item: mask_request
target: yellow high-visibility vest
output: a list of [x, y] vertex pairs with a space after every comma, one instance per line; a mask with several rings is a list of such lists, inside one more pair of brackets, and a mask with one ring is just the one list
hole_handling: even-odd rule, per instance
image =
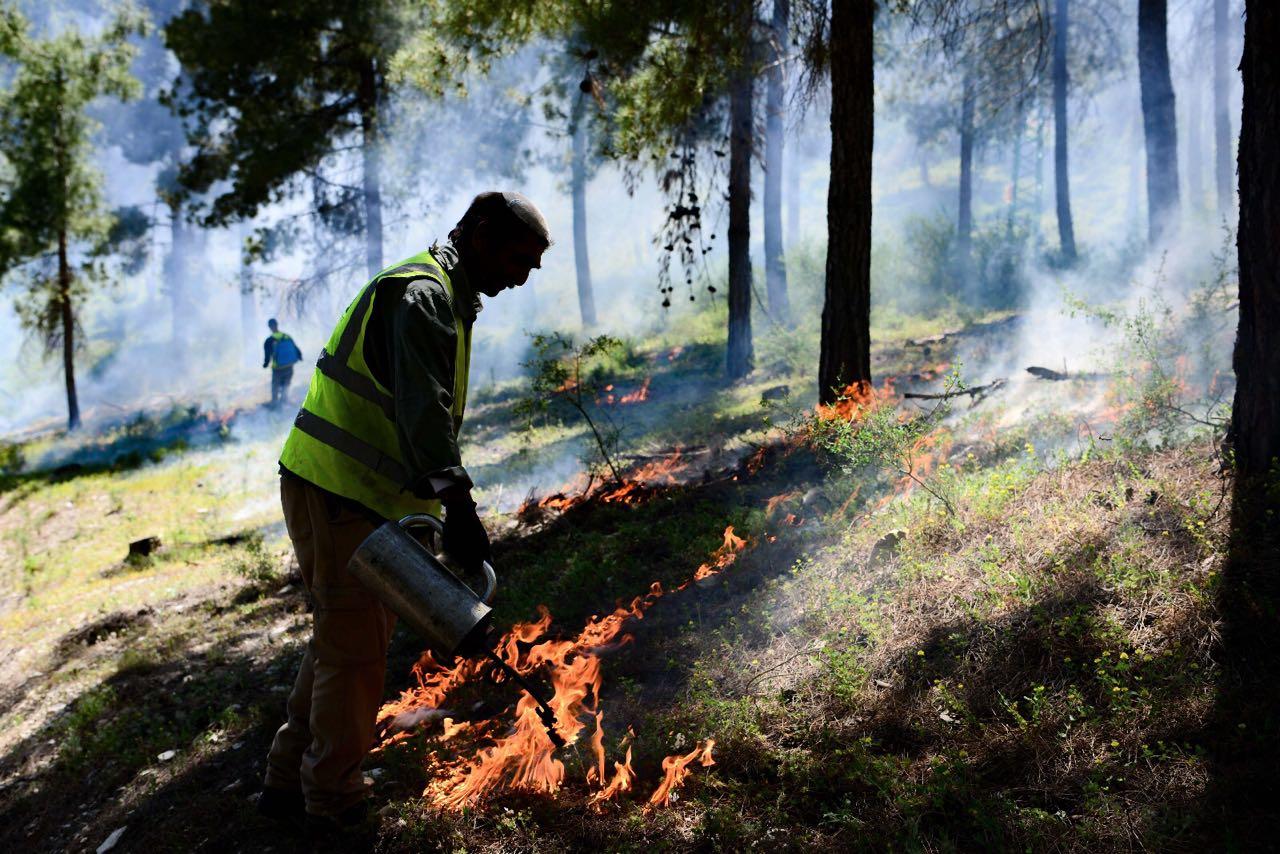
[[428, 250], [383, 270], [367, 283], [343, 314], [317, 362], [306, 397], [281, 452], [280, 463], [291, 472], [325, 490], [357, 502], [386, 518], [395, 520], [417, 512], [440, 517], [440, 502], [418, 498], [406, 489], [410, 479], [401, 454], [395, 426], [395, 409], [391, 392], [373, 377], [364, 358], [364, 338], [374, 302], [386, 284], [396, 280], [428, 278], [441, 284], [453, 309], [457, 342], [451, 411], [455, 433], [460, 429], [466, 400], [471, 338], [470, 327], [460, 318], [450, 277]]

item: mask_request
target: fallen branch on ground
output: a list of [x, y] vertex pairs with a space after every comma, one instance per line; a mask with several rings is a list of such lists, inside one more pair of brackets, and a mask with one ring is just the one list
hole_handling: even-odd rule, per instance
[[1065, 371], [1060, 371], [1038, 366], [1029, 366], [1026, 371], [1039, 379], [1051, 381], [1064, 381], [1069, 379], [1086, 380], [1103, 380], [1108, 378], [1109, 374], [1096, 372], [1088, 373], [1069, 374]]
[[969, 396], [975, 402], [1004, 386], [1007, 382], [1002, 377], [984, 385], [938, 393], [922, 393], [908, 392], [903, 395], [904, 399], [937, 400], [947, 400], [964, 396]]

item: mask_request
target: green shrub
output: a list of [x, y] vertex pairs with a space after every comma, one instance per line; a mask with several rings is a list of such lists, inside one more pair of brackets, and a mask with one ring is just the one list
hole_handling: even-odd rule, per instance
[[274, 556], [267, 550], [261, 534], [255, 532], [244, 544], [233, 560], [232, 567], [237, 574], [256, 584], [271, 584], [281, 580]]

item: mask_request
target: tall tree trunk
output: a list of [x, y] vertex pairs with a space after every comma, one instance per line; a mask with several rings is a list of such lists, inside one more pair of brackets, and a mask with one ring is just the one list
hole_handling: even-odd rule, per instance
[[971, 74], [966, 72], [964, 78], [959, 132], [960, 142], [959, 185], [956, 244], [957, 269], [962, 293], [968, 293], [972, 286], [970, 281], [972, 268], [971, 251], [972, 243], [973, 154], [975, 133], [974, 118], [976, 95]]
[[1201, 82], [1193, 77], [1189, 82], [1189, 96], [1185, 115], [1186, 119], [1185, 123], [1187, 140], [1186, 159], [1189, 201], [1189, 210], [1195, 212], [1202, 208], [1204, 196], [1203, 167], [1202, 124], [1203, 100]]
[[876, 0], [833, 0], [831, 26], [831, 164], [828, 203], [828, 242], [819, 372], [819, 398], [829, 404], [851, 385], [871, 383], [869, 321], [872, 203], [871, 184], [874, 131], [873, 30]]
[[579, 92], [574, 101], [571, 119], [572, 124], [571, 185], [575, 265], [578, 296], [582, 326], [586, 329], [593, 329], [597, 323], [589, 261], [585, 188], [587, 181], [586, 171], [587, 137], [585, 95]]
[[764, 188], [764, 242], [766, 285], [770, 311], [775, 321], [785, 326], [791, 325], [782, 233], [782, 193], [785, 122], [783, 63], [785, 57], [789, 26], [790, 0], [774, 0], [771, 34], [773, 49], [770, 53], [770, 65], [767, 77]]
[[1068, 264], [1075, 263], [1077, 257], [1071, 208], [1068, 163], [1068, 127], [1067, 110], [1068, 76], [1067, 60], [1068, 14], [1068, 0], [1055, 0], [1053, 68], [1053, 95], [1055, 138], [1055, 176], [1056, 208], [1062, 260]]
[[362, 177], [366, 231], [366, 267], [370, 278], [382, 269], [382, 208], [380, 182], [380, 158], [378, 126], [378, 112], [379, 78], [374, 59], [370, 57], [361, 60], [358, 96], [362, 136]]
[[1238, 166], [1240, 211], [1238, 235], [1240, 313], [1234, 360], [1237, 383], [1231, 428], [1239, 486], [1253, 504], [1248, 511], [1255, 520], [1275, 528], [1275, 517], [1280, 515], [1280, 238], [1280, 160], [1275, 153], [1280, 131], [1280, 6], [1269, 0], [1247, 0], [1242, 68], [1244, 90]]
[[730, 157], [728, 187], [729, 200], [728, 247], [729, 260], [728, 329], [726, 375], [732, 381], [748, 374], [753, 366], [753, 351], [751, 325], [751, 299], [752, 277], [750, 253], [750, 165], [753, 126], [752, 81], [749, 69], [743, 68], [735, 73], [730, 92]]
[[1214, 0], [1213, 63], [1213, 101], [1215, 156], [1215, 177], [1218, 212], [1224, 217], [1229, 216], [1234, 204], [1232, 181], [1232, 142], [1229, 95], [1230, 73], [1228, 58], [1229, 31], [1228, 0]]
[[66, 227], [59, 229], [58, 238], [58, 304], [62, 329], [62, 350], [65, 386], [68, 410], [68, 430], [73, 431], [80, 427], [81, 421], [76, 385], [74, 364], [75, 332], [71, 289], [72, 276], [68, 258]]
[[[56, 111], [54, 122], [54, 155], [59, 184], [59, 197], [52, 201], [61, 213], [58, 229], [57, 259], [58, 263], [58, 289], [56, 298], [62, 330], [62, 349], [65, 387], [68, 410], [68, 432], [78, 429], [81, 423], [74, 369], [74, 314], [72, 302], [72, 275], [68, 254], [68, 232], [70, 217], [70, 194], [69, 181], [71, 170], [69, 145], [64, 137], [63, 112], [61, 108]], [[56, 67], [54, 84], [60, 96], [65, 96], [65, 80], [61, 65]]]
[[1175, 96], [1171, 81], [1167, 43], [1167, 0], [1138, 0], [1138, 58], [1147, 165], [1148, 239], [1153, 246], [1176, 229], [1180, 205], [1179, 192]]

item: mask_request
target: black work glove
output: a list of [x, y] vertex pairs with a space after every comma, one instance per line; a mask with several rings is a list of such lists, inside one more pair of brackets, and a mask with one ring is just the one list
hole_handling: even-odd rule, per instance
[[476, 512], [476, 505], [469, 495], [444, 501], [445, 513], [443, 540], [443, 548], [449, 556], [467, 570], [478, 570], [483, 562], [491, 559], [491, 549], [488, 535]]

